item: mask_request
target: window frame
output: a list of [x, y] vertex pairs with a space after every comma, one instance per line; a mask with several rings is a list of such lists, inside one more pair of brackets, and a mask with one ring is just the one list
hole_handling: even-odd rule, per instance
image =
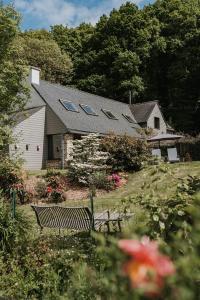
[[[109, 110], [102, 109], [102, 112], [106, 115], [108, 119], [114, 120], [118, 120], [118, 118]], [[111, 113], [113, 117], [109, 116], [108, 113]]]
[[[132, 117], [128, 115], [124, 114], [121, 115], [128, 121], [128, 122], [132, 124], [136, 124], [136, 123]], [[128, 118], [131, 118], [132, 120], [131, 122]]]
[[[98, 116], [98, 115], [95, 111], [90, 105], [86, 104], [79, 104], [79, 105], [87, 115]], [[85, 110], [85, 106], [86, 107], [90, 108], [93, 112], [94, 113], [90, 113]]]
[[[60, 100], [60, 102], [67, 111], [79, 113], [80, 112], [77, 107], [76, 104], [75, 104], [71, 101], [66, 100], [62, 99], [58, 99]], [[76, 110], [74, 110], [70, 109], [65, 106], [64, 102], [69, 103], [71, 103], [73, 106], [74, 104], [74, 106]]]

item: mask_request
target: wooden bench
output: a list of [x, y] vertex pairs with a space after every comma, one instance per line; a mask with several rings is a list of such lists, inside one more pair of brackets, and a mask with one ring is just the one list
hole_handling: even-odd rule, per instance
[[40, 206], [30, 205], [34, 211], [36, 215], [38, 225], [39, 225], [41, 230], [46, 227], [47, 228], [52, 228], [63, 229], [67, 229], [79, 231], [88, 231], [95, 230], [99, 231], [103, 225], [107, 225], [108, 231], [110, 231], [110, 223], [117, 223], [120, 231], [121, 231], [121, 221], [130, 217], [130, 215], [122, 214], [115, 212], [103, 211], [105, 212], [95, 214], [93, 215], [88, 207], [73, 207], [51, 206]]

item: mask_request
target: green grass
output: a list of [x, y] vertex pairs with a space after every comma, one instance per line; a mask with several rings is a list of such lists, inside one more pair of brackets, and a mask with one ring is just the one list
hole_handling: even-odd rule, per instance
[[[137, 173], [129, 174], [129, 179], [127, 185], [112, 192], [110, 192], [100, 197], [95, 198], [94, 202], [95, 206], [95, 211], [101, 211], [107, 209], [113, 209], [121, 205], [121, 199], [139, 195], [144, 194], [154, 193], [154, 195], [161, 199], [166, 198], [173, 194], [175, 190], [180, 178], [182, 179], [190, 175], [194, 176], [195, 175], [200, 176], [200, 162], [192, 162], [188, 163], [166, 164], [164, 166], [152, 166], [148, 167]], [[81, 206], [85, 205], [88, 206], [91, 204], [88, 199], [85, 200], [67, 200], [60, 205], [67, 206]], [[33, 213], [29, 205], [22, 206], [27, 212], [32, 219]]]

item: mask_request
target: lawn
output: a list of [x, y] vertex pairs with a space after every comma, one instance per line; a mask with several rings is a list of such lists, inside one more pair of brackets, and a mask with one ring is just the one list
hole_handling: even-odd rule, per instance
[[[146, 168], [139, 172], [134, 173], [129, 175], [128, 183], [123, 187], [116, 190], [108, 193], [100, 197], [95, 198], [94, 202], [95, 206], [95, 211], [101, 211], [107, 209], [113, 209], [121, 206], [121, 199], [125, 198], [132, 197], [139, 195], [144, 194], [154, 193], [154, 195], [163, 199], [168, 197], [173, 194], [174, 191], [179, 180], [185, 178], [189, 175], [193, 176], [197, 175], [200, 176], [200, 162], [187, 162], [189, 163], [167, 164], [160, 166], [150, 166]], [[67, 206], [82, 206], [84, 205], [89, 206], [90, 204], [89, 199], [83, 200], [67, 200], [60, 205]], [[29, 204], [22, 207], [29, 214], [32, 219], [33, 213], [31, 209]]]

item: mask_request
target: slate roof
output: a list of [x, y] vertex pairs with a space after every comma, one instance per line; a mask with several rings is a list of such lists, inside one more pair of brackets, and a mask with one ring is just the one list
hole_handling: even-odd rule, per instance
[[[33, 85], [34, 88], [38, 93], [41, 97], [48, 105], [58, 117], [66, 127], [66, 132], [75, 133], [84, 133], [97, 132], [101, 134], [106, 134], [110, 132], [114, 132], [117, 134], [126, 134], [131, 136], [140, 137], [138, 133], [136, 128], [140, 128], [135, 119], [135, 123], [130, 123], [124, 118], [122, 114], [128, 115], [133, 118], [131, 111], [128, 104], [123, 103], [88, 93], [70, 87], [66, 87], [56, 84], [54, 84], [41, 80], [39, 85]], [[71, 101], [77, 106], [79, 112], [73, 112], [66, 110], [60, 102], [60, 99]], [[99, 116], [95, 116], [86, 114], [80, 106], [80, 104], [85, 104], [91, 106], [98, 115]], [[110, 119], [103, 113], [102, 109], [108, 110], [112, 112], [118, 119], [116, 120]]]
[[46, 105], [46, 104], [39, 95], [34, 88], [31, 87], [30, 92], [30, 97], [25, 107], [25, 110], [28, 110], [33, 108], [40, 107]]
[[153, 110], [156, 104], [158, 104], [158, 101], [154, 100], [156, 101], [150, 101], [142, 103], [138, 103], [130, 105], [130, 108], [135, 118], [138, 123], [143, 123], [147, 122], [149, 117]]

